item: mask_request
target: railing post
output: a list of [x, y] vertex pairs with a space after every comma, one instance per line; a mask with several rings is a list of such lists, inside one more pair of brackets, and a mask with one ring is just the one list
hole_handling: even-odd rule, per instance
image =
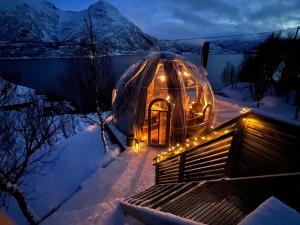
[[[230, 149], [229, 150], [229, 154], [227, 160], [225, 171], [225, 175], [228, 177], [234, 177], [235, 173], [235, 166], [237, 162], [239, 155], [238, 157], [239, 152], [243, 139], [246, 127], [247, 127], [247, 120], [248, 116], [242, 116], [237, 122], [237, 128], [236, 132], [233, 137], [231, 143]], [[246, 121], [243, 120], [245, 119]]]
[[155, 184], [156, 186], [159, 182], [159, 165], [157, 162], [155, 165]]
[[184, 173], [185, 159], [186, 158], [185, 155], [187, 154], [181, 154], [180, 156], [179, 165], [179, 169], [178, 182], [183, 182], [184, 177]]

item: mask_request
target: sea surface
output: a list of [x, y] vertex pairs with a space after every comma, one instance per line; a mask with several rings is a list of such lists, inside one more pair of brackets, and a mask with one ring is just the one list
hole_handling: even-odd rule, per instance
[[[0, 59], [0, 76], [5, 75], [12, 78], [17, 83], [21, 85], [35, 89], [40, 94], [44, 94], [59, 95], [68, 99], [68, 92], [66, 91], [62, 81], [70, 69], [70, 65], [72, 65], [73, 61], [79, 59], [65, 58], [27, 58], [25, 59]], [[208, 64], [208, 78], [215, 92], [220, 90], [224, 86], [221, 77], [222, 72], [227, 62], [229, 62], [237, 67], [239, 66], [243, 59], [243, 55], [209, 55]], [[110, 80], [110, 84], [108, 88], [111, 89], [115, 86], [118, 80], [130, 65], [140, 60], [145, 56], [141, 55], [130, 55], [128, 56], [113, 56], [111, 59], [111, 68], [112, 72], [110, 76], [114, 76]], [[200, 62], [200, 56], [195, 54], [185, 55], [185, 57], [198, 66]], [[107, 93], [112, 93], [109, 89]]]

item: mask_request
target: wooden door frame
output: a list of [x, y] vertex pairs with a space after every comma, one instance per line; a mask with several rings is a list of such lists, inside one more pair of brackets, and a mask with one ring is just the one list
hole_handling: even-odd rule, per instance
[[[153, 147], [168, 147], [170, 142], [170, 129], [171, 111], [171, 106], [169, 102], [166, 99], [162, 98], [158, 98], [151, 101], [148, 108], [148, 146]], [[151, 112], [154, 111], [158, 111], [159, 113], [159, 110], [151, 110], [152, 106], [158, 102], [163, 102], [167, 104], [168, 108], [168, 109], [161, 112], [167, 112], [166, 127], [166, 143], [163, 145], [158, 144], [156, 145], [151, 143]]]

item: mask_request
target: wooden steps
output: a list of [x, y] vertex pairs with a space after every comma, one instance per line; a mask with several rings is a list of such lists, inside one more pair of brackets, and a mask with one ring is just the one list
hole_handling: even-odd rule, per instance
[[[254, 209], [248, 197], [239, 191], [232, 185], [224, 181], [212, 181], [214, 182], [186, 183], [157, 185], [145, 191], [140, 195], [134, 196], [126, 200], [124, 202], [139, 207], [146, 207], [151, 209], [158, 210], [164, 213], [169, 213], [186, 219], [211, 225], [224, 225], [222, 224], [232, 225], [236, 224], [250, 212]], [[133, 206], [123, 204], [124, 213], [129, 213], [131, 212], [129, 208]], [[130, 215], [136, 217], [136, 215]]]
[[[258, 205], [271, 196], [275, 196], [295, 209], [300, 210], [300, 196], [298, 192], [300, 188], [300, 126], [290, 124], [252, 112], [248, 112], [218, 127], [210, 132], [218, 132], [220, 135], [213, 139], [204, 137], [205, 141], [178, 154], [169, 156], [161, 161], [155, 163], [156, 179], [156, 185], [135, 196], [126, 199], [122, 205], [124, 212], [129, 214], [146, 224], [196, 224], [202, 223], [210, 225], [235, 225]], [[143, 213], [148, 212], [147, 216], [145, 221]], [[175, 215], [175, 219], [170, 216]], [[150, 218], [154, 218], [155, 223]]]

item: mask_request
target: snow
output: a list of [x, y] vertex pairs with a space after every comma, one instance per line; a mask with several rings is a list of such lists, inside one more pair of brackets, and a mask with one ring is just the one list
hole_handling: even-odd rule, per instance
[[[160, 150], [149, 148], [137, 150], [129, 147], [125, 152], [121, 153], [117, 146], [110, 144], [115, 150], [105, 155], [101, 146], [100, 129], [96, 126], [92, 125], [87, 127], [84, 131], [62, 141], [61, 144], [64, 148], [57, 162], [51, 166], [52, 170], [45, 176], [37, 177], [33, 177], [31, 181], [31, 191], [33, 186], [37, 198], [29, 199], [29, 203], [39, 218], [43, 217], [52, 210], [56, 211], [42, 222], [43, 225], [58, 225], [67, 223], [80, 225], [91, 224], [115, 225], [124, 224], [135, 224], [137, 223], [123, 214], [119, 203], [126, 198], [146, 189], [154, 184], [154, 174], [153, 159]], [[255, 102], [234, 100], [216, 95], [216, 110], [215, 125], [219, 125], [240, 115], [240, 111], [242, 107], [255, 107]], [[275, 111], [283, 112], [284, 121], [289, 116], [293, 107], [286, 107], [285, 103], [279, 98], [272, 96], [266, 96], [261, 103], [261, 109], [251, 109], [270, 116]], [[9, 212], [12, 217], [17, 219], [17, 224], [25, 224], [16, 205], [12, 205]], [[114, 131], [121, 140], [125, 141], [125, 135], [115, 129]], [[247, 92], [243, 91], [240, 100], [247, 96]], [[151, 210], [143, 213], [152, 214]], [[241, 84], [239, 88], [246, 87]], [[79, 126], [83, 127], [84, 123]]]
[[300, 223], [300, 214], [295, 210], [289, 207], [276, 198], [275, 197], [271, 197], [264, 202], [256, 209], [244, 218], [238, 225], [299, 225]]
[[81, 190], [77, 193], [56, 212], [42, 223], [44, 225], [56, 225], [65, 224], [66, 220], [70, 224], [78, 224], [82, 225], [89, 224], [97, 224], [116, 225], [129, 223], [128, 218], [123, 215], [119, 206], [119, 202], [125, 198], [133, 195], [154, 185], [154, 176], [153, 159], [157, 153], [156, 149], [142, 149], [138, 152], [129, 149], [123, 153], [105, 168], [100, 168], [87, 180], [84, 183]]
[[[47, 171], [45, 176], [30, 176], [27, 180], [28, 186], [25, 186], [25, 192], [30, 193], [29, 205], [40, 219], [50, 211], [58, 206], [65, 201], [81, 188], [81, 184], [86, 179], [101, 165], [104, 154], [104, 149], [103, 151], [100, 135], [100, 130], [96, 125], [91, 125], [81, 132], [67, 139], [62, 140], [60, 143], [61, 152], [57, 161], [51, 165], [47, 165], [43, 170]], [[9, 214], [16, 220], [17, 224], [25, 224], [24, 219], [21, 215], [15, 202], [11, 198], [9, 208]], [[82, 122], [79, 127], [85, 125]]]
[[127, 205], [139, 210], [139, 217], [143, 218], [144, 221], [151, 221], [151, 224], [159, 225], [172, 224], [177, 225], [175, 224], [182, 225], [205, 225], [202, 223], [194, 221], [168, 213], [151, 209], [152, 208], [142, 207], [136, 206], [128, 203], [124, 203], [122, 204]]
[[[222, 106], [219, 112], [222, 112], [223, 108], [228, 117], [230, 117], [230, 111], [232, 112], [232, 116], [238, 115], [238, 113], [234, 111], [239, 108], [246, 107], [250, 109], [254, 112], [260, 114], [270, 117], [274, 119], [286, 122], [290, 124], [296, 125], [300, 125], [300, 120], [294, 120], [295, 106], [293, 106], [293, 99], [290, 100], [289, 103], [285, 103], [284, 98], [279, 97], [272, 95], [270, 91], [267, 96], [263, 97], [260, 102], [260, 108], [257, 107], [257, 102], [252, 100], [250, 91], [249, 84], [245, 83], [238, 83], [232, 88], [228, 86], [224, 88], [220, 91], [221, 94], [227, 96], [227, 97], [216, 96], [216, 101], [220, 103], [216, 105]], [[222, 123], [224, 121], [221, 117]]]

